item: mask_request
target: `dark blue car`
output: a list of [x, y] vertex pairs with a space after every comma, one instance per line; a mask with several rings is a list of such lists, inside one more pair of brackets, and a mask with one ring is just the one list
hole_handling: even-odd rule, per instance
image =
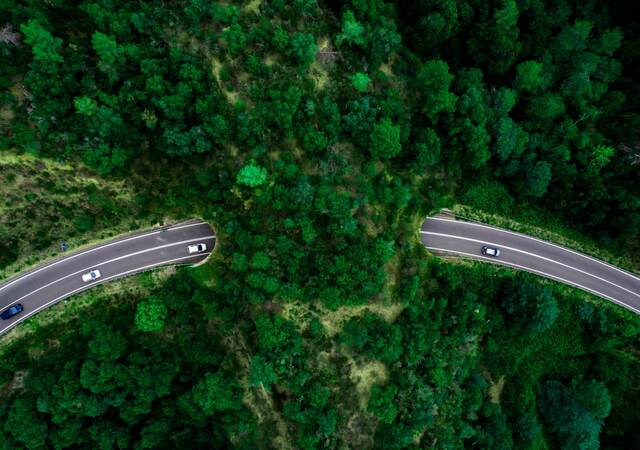
[[23, 306], [20, 304], [16, 304], [14, 305], [0, 313], [0, 317], [4, 320], [10, 319], [10, 318], [23, 311]]

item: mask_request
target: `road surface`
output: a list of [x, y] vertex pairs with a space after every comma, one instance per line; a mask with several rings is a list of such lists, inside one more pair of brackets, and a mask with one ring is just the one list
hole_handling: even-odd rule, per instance
[[[640, 277], [591, 257], [557, 245], [521, 234], [481, 224], [442, 218], [427, 218], [421, 228], [420, 234], [422, 242], [428, 249], [438, 253], [452, 254], [509, 266], [553, 279], [579, 288], [614, 302], [640, 315]], [[496, 258], [482, 255], [480, 250], [483, 245], [498, 247], [501, 251], [500, 257]]]
[[[8, 320], [0, 320], [0, 335], [39, 311], [65, 298], [101, 283], [164, 265], [181, 264], [194, 264], [205, 260], [215, 245], [215, 238], [212, 228], [206, 223], [194, 220], [174, 225], [167, 228], [161, 228], [119, 238], [70, 254], [12, 278], [0, 285], [0, 310], [4, 310], [14, 304], [19, 303], [25, 308], [22, 312]], [[198, 254], [188, 254], [187, 245], [201, 242], [206, 243], [208, 251]], [[82, 274], [98, 268], [101, 272], [101, 277], [95, 281], [82, 282]]]

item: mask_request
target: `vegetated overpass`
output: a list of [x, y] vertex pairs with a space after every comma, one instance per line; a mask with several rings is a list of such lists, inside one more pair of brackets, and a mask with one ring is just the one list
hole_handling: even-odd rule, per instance
[[[191, 220], [185, 222], [118, 238], [70, 254], [13, 277], [0, 285], [0, 310], [4, 310], [16, 304], [21, 304], [24, 310], [7, 320], [0, 320], [0, 335], [34, 314], [70, 296], [105, 282], [165, 265], [194, 264], [204, 261], [214, 248], [216, 240], [213, 230], [207, 223], [199, 220]], [[83, 281], [82, 275], [97, 268], [101, 273], [101, 278], [87, 282]], [[207, 247], [206, 251], [194, 254], [189, 254], [187, 246], [199, 243], [205, 243]]]
[[[432, 217], [426, 219], [421, 228], [420, 237], [426, 248], [436, 253], [456, 255], [503, 265], [526, 271], [574, 286], [616, 303], [640, 315], [640, 277], [631, 273], [594, 258], [558, 245], [522, 234], [478, 223], [462, 221], [451, 218]], [[485, 245], [501, 249], [499, 257], [486, 256], [481, 253], [481, 247]]]
[[[0, 335], [34, 314], [70, 296], [102, 283], [165, 265], [194, 264], [204, 261], [215, 247], [216, 239], [212, 228], [206, 223], [197, 219], [115, 239], [68, 255], [13, 277], [0, 285], [0, 311], [19, 303], [25, 310], [8, 320], [0, 320]], [[526, 235], [482, 224], [437, 217], [425, 219], [420, 232], [421, 239], [426, 248], [435, 252], [466, 257], [520, 269], [577, 287], [614, 302], [640, 315], [640, 277], [629, 272], [575, 251]], [[480, 250], [483, 245], [500, 248], [501, 252], [498, 258], [482, 255]], [[89, 282], [82, 281], [82, 275], [94, 269], [100, 269], [101, 277]], [[187, 246], [205, 242], [207, 251], [190, 255]]]

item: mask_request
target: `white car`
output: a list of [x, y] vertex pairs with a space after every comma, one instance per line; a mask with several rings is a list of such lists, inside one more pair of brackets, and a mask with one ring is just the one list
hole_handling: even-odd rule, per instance
[[100, 270], [96, 269], [82, 275], [82, 281], [87, 282], [95, 280], [101, 277], [101, 273]]
[[199, 253], [203, 252], [207, 250], [207, 247], [205, 243], [197, 243], [199, 244], [190, 245], [188, 246], [188, 250], [189, 254]]
[[482, 246], [481, 251], [482, 254], [498, 258], [500, 255], [500, 249], [493, 247], [486, 246]]

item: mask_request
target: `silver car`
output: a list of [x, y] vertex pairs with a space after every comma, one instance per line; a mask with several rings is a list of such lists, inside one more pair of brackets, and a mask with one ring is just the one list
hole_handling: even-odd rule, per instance
[[101, 277], [101, 273], [100, 270], [96, 269], [82, 275], [82, 280], [85, 282], [93, 281]]

